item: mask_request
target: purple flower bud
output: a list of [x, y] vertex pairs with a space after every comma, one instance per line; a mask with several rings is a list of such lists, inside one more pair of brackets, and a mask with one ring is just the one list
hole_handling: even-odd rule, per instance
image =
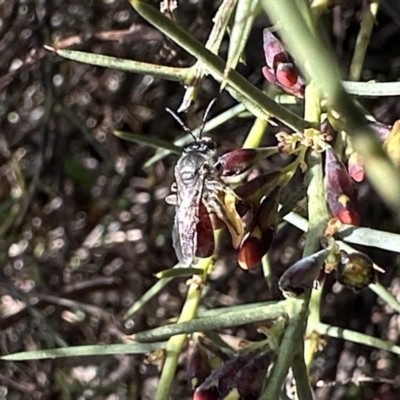
[[328, 206], [333, 216], [339, 219], [342, 223], [355, 225], [359, 225], [360, 221], [357, 209], [356, 198], [354, 188], [350, 177], [347, 170], [343, 164], [338, 158], [332, 148], [328, 147], [325, 153], [325, 177], [324, 181], [325, 185], [325, 195]]
[[285, 297], [296, 297], [302, 294], [305, 290], [313, 288], [315, 283], [323, 272], [323, 265], [329, 253], [329, 250], [322, 250], [309, 256], [301, 259], [294, 264], [284, 272], [279, 281], [279, 286]]

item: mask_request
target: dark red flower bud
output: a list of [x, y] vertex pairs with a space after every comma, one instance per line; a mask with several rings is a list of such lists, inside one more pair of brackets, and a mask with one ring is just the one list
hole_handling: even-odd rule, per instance
[[297, 82], [299, 76], [297, 68], [291, 63], [281, 63], [277, 65], [277, 66], [275, 74], [278, 82], [280, 84], [283, 86], [290, 87], [294, 86]]
[[235, 192], [238, 197], [245, 202], [253, 205], [254, 206], [258, 206], [260, 200], [263, 196], [267, 196], [277, 185], [282, 175], [279, 171], [266, 174], [260, 175], [254, 178], [249, 181], [244, 183], [236, 188]]
[[279, 63], [289, 62], [289, 58], [283, 46], [279, 40], [272, 33], [269, 29], [263, 29], [263, 39], [264, 53], [267, 67], [270, 69], [274, 69]]
[[292, 63], [282, 63], [277, 66], [275, 71], [275, 75], [277, 84], [286, 92], [295, 96], [302, 97], [304, 96], [305, 86], [305, 82], [299, 74], [296, 66]]
[[255, 353], [251, 352], [244, 355], [238, 356], [224, 363], [209, 376], [196, 390], [193, 397], [193, 400], [208, 400], [221, 399], [229, 392], [229, 388], [233, 386], [235, 377], [238, 372], [254, 357]]
[[327, 117], [322, 122], [320, 126], [320, 131], [323, 135], [325, 139], [325, 141], [330, 142], [334, 141], [336, 137], [337, 133]]
[[392, 129], [392, 126], [380, 122], [374, 121], [370, 121], [369, 124], [370, 128], [374, 131], [381, 141], [384, 141], [388, 136]]
[[266, 147], [268, 148], [248, 149], [240, 149], [234, 150], [223, 155], [219, 157], [217, 163], [220, 167], [221, 176], [232, 176], [241, 174], [245, 172], [254, 166], [258, 162], [262, 159], [266, 158], [278, 152], [277, 147]]
[[220, 165], [221, 176], [227, 176], [238, 175], [244, 172], [250, 168], [254, 165], [254, 161], [257, 157], [257, 153], [256, 149], [243, 149], [241, 148], [224, 154], [218, 158], [218, 165]]
[[362, 253], [353, 253], [349, 254], [343, 251], [341, 253], [341, 259], [338, 268], [337, 278], [340, 283], [347, 287], [349, 287], [356, 291], [360, 290], [366, 287], [370, 284], [376, 282], [376, 272], [373, 265], [373, 261], [366, 255]]
[[199, 386], [211, 373], [211, 369], [206, 356], [205, 352], [201, 346], [198, 342], [193, 340], [190, 344], [188, 360], [187, 367], [187, 378], [189, 385], [189, 387], [193, 390]]
[[350, 176], [353, 180], [357, 182], [361, 182], [363, 181], [365, 176], [363, 164], [363, 161], [360, 155], [356, 152], [352, 152], [349, 157], [348, 162], [348, 171]]
[[339, 219], [342, 223], [355, 225], [359, 225], [359, 215], [357, 211], [356, 198], [354, 188], [350, 177], [344, 165], [338, 158], [332, 148], [328, 147], [325, 152], [325, 195], [328, 206], [333, 216]]
[[276, 186], [269, 194], [262, 199], [259, 207], [254, 219], [254, 224], [258, 226], [263, 233], [272, 229], [274, 232], [276, 227], [278, 216], [278, 210], [281, 190], [281, 186]]
[[268, 251], [272, 243], [274, 237], [278, 215], [278, 208], [281, 188], [277, 185], [269, 194], [263, 198], [250, 223], [249, 233], [244, 238], [240, 246], [238, 254], [238, 261], [241, 268], [246, 269], [252, 269], [260, 262], [262, 258]]
[[241, 244], [238, 253], [238, 263], [242, 269], [248, 270], [252, 269], [259, 264], [263, 256], [267, 253], [271, 246], [274, 237], [275, 231], [271, 229], [262, 233], [257, 226], [252, 232], [246, 235]]
[[323, 265], [326, 259], [329, 254], [329, 250], [322, 250], [309, 256], [301, 259], [294, 264], [284, 272], [279, 281], [279, 286], [285, 297], [296, 297], [304, 293], [305, 290], [313, 288], [315, 286], [315, 282], [319, 280], [323, 275]]
[[264, 379], [267, 373], [268, 367], [270, 366], [272, 359], [272, 352], [267, 352], [253, 357], [236, 375], [234, 380], [230, 388], [229, 393], [238, 393], [240, 399], [258, 398], [262, 389]]
[[193, 396], [193, 400], [219, 400], [220, 398], [220, 396], [217, 388], [215, 387], [204, 390], [196, 390]]
[[214, 237], [213, 228], [209, 214], [203, 202], [200, 202], [199, 207], [199, 220], [196, 227], [197, 239], [196, 256], [202, 258], [209, 257], [213, 254], [214, 248]]
[[[353, 180], [357, 182], [361, 182], [364, 180], [365, 176], [363, 164], [363, 161], [361, 157], [358, 153], [354, 151], [350, 155], [348, 161], [348, 171], [350, 176]], [[376, 134], [381, 141], [385, 142], [389, 135], [392, 129], [392, 127], [383, 123], [374, 121], [375, 122], [368, 122], [369, 126]]]
[[274, 85], [279, 87], [288, 93], [300, 97], [304, 96], [305, 83], [299, 74], [298, 70], [294, 64], [291, 61], [281, 43], [268, 29], [264, 29], [263, 34], [264, 48], [264, 52], [266, 63], [266, 67], [263, 67], [262, 72], [267, 81]]

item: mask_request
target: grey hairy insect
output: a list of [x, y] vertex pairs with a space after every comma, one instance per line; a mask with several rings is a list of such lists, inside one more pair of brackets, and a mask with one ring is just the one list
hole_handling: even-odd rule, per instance
[[[179, 261], [182, 266], [190, 266], [195, 262], [196, 256], [207, 256], [212, 254], [213, 246], [213, 235], [209, 212], [220, 214], [218, 203], [218, 190], [224, 190], [224, 185], [218, 176], [218, 170], [216, 144], [211, 138], [197, 138], [170, 109], [166, 110], [181, 124], [185, 131], [193, 135], [194, 141], [185, 146], [174, 170], [175, 182], [172, 188], [172, 194], [166, 198], [167, 203], [175, 205], [176, 209], [172, 236], [174, 248]], [[211, 254], [201, 254], [207, 250], [199, 249], [199, 240], [210, 247]], [[212, 101], [206, 111], [200, 131], [200, 136], [204, 126], [207, 115], [213, 103]], [[199, 231], [205, 237], [199, 238]]]
[[200, 221], [199, 212], [200, 203], [212, 197], [215, 187], [219, 185], [217, 178], [216, 159], [216, 145], [210, 138], [203, 138], [185, 146], [182, 154], [175, 167], [175, 184], [172, 189], [176, 194], [171, 196], [167, 200], [170, 204], [174, 204], [176, 207], [174, 226], [172, 235], [173, 241], [173, 245], [179, 261], [182, 266], [190, 266], [194, 261], [196, 255], [198, 240], [198, 230], [197, 226]]

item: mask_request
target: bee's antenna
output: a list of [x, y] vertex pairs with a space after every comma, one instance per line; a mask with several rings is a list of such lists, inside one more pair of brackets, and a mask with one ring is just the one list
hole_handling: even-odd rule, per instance
[[198, 139], [194, 134], [185, 124], [176, 113], [169, 108], [164, 109], [181, 125], [185, 132], [189, 133], [197, 143]]
[[204, 129], [207, 119], [208, 116], [211, 110], [212, 106], [213, 106], [217, 99], [216, 97], [212, 99], [207, 107], [207, 108], [204, 114], [201, 126], [200, 125], [199, 135], [199, 139], [201, 139], [202, 133]]

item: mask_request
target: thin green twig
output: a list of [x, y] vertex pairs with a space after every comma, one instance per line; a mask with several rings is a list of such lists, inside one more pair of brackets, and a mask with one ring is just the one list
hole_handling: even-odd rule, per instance
[[130, 339], [142, 342], [163, 340], [171, 336], [186, 333], [186, 334], [201, 331], [215, 330], [248, 324], [263, 321], [275, 319], [283, 315], [289, 315], [289, 317], [295, 314], [293, 304], [294, 300], [289, 299], [287, 300], [256, 307], [238, 309], [237, 311], [233, 311], [218, 313], [212, 316], [203, 317], [188, 321], [180, 321], [176, 324], [167, 325], [155, 328], [151, 330], [140, 332], [132, 335]]
[[362, 68], [364, 61], [365, 56], [375, 22], [379, 6], [379, 0], [370, 0], [365, 6], [362, 16], [359, 33], [357, 37], [355, 49], [350, 67], [349, 78], [352, 81], [358, 81], [360, 80]]
[[[186, 334], [175, 335], [170, 337], [165, 348], [166, 356], [155, 396], [155, 400], [168, 400], [170, 390], [175, 374], [179, 357], [186, 340]], [[195, 317], [202, 292], [201, 288], [197, 282], [193, 282], [189, 287], [186, 299], [179, 318], [178, 322], [182, 322], [189, 321]]]
[[73, 50], [59, 49], [55, 49], [49, 46], [44, 46], [49, 50], [64, 58], [83, 63], [103, 67], [152, 76], [156, 78], [180, 82], [185, 85], [188, 74], [189, 68], [178, 68], [170, 67], [124, 59], [104, 55]]
[[326, 335], [330, 337], [337, 338], [368, 346], [387, 351], [391, 352], [395, 354], [400, 355], [400, 346], [390, 343], [384, 340], [372, 337], [369, 335], [357, 332], [350, 330], [332, 326], [323, 323], [319, 323], [312, 327], [315, 331], [321, 335]]
[[293, 374], [296, 384], [296, 388], [297, 398], [300, 400], [313, 400], [313, 397], [311, 393], [307, 368], [303, 357], [300, 354], [295, 356], [293, 362], [292, 366]]

